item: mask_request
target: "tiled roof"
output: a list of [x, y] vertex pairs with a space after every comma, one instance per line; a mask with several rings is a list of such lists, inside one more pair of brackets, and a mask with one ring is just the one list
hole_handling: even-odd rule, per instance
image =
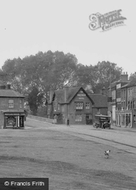
[[132, 82], [129, 83], [124, 85], [120, 88], [124, 88], [135, 87], [136, 85], [135, 83], [130, 83]]
[[[65, 89], [63, 89], [55, 91], [55, 94], [57, 99], [60, 104], [67, 103], [69, 103], [71, 101], [81, 88], [82, 87], [71, 87], [66, 89], [67, 91], [67, 101], [65, 101]], [[104, 107], [108, 107], [107, 97], [105, 95], [99, 94], [89, 94], [82, 88], [88, 96], [94, 105], [94, 107], [99, 107], [97, 108]]]
[[11, 89], [0, 89], [0, 97], [25, 97], [23, 95]]
[[[79, 90], [81, 87], [70, 87], [69, 89], [69, 87], [66, 89], [61, 89], [56, 91], [55, 92], [56, 97], [59, 103], [67, 103], [71, 101], [72, 98], [73, 100], [73, 98]], [[65, 102], [65, 90], [67, 91], [67, 99]]]
[[104, 107], [108, 107], [108, 105], [107, 96], [100, 94], [89, 94], [89, 95], [94, 102], [94, 107], [99, 107], [97, 108]]
[[69, 88], [68, 91], [67, 98], [67, 102], [70, 102], [78, 92], [79, 91], [81, 87], [72, 87], [74, 88]]
[[59, 103], [65, 103], [65, 100], [64, 89], [59, 89], [61, 90], [56, 90], [55, 92], [55, 96], [57, 99]]

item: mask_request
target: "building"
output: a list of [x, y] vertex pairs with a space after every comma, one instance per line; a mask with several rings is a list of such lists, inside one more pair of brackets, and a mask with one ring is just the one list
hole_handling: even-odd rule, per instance
[[10, 85], [0, 85], [0, 128], [23, 128], [24, 126], [25, 115], [24, 108], [24, 96], [17, 92], [11, 89]]
[[50, 93], [50, 105], [48, 105], [49, 110], [48, 111], [49, 117], [53, 117], [57, 118], [57, 123], [70, 124], [92, 124], [94, 120], [94, 116], [98, 113], [105, 114], [107, 114], [107, 107], [108, 109], [107, 102], [107, 97], [101, 94], [89, 94], [81, 87], [66, 87], [64, 88]]
[[128, 82], [128, 75], [127, 73], [123, 73], [120, 78], [120, 80], [112, 82], [109, 88], [109, 96], [108, 100], [109, 98], [108, 105], [108, 110], [111, 114], [112, 119], [112, 123], [116, 125], [120, 126], [120, 122], [121, 120], [120, 116], [121, 104], [121, 89], [123, 85], [128, 84], [129, 80]]
[[121, 110], [118, 111], [118, 115], [120, 115], [120, 126], [123, 127], [136, 127], [136, 84], [133, 84], [133, 85], [129, 83], [130, 84], [127, 84], [123, 86], [122, 85], [121, 92]]

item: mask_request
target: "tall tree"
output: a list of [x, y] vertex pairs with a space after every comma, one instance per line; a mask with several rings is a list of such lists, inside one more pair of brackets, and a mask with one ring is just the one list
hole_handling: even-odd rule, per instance
[[30, 93], [33, 88], [33, 86], [37, 86], [39, 90], [45, 92], [47, 95], [50, 88], [55, 89], [62, 88], [66, 81], [71, 81], [75, 72], [77, 63], [77, 58], [73, 55], [69, 53], [65, 54], [62, 52], [57, 51], [55, 52], [49, 51], [44, 53], [40, 52], [35, 55], [28, 56], [22, 59], [19, 58], [11, 60], [7, 60], [2, 67], [3, 71], [9, 74], [10, 78], [9, 80], [11, 81], [13, 88], [26, 95]]
[[100, 92], [100, 91], [103, 87], [107, 89], [110, 85], [113, 82], [120, 79], [120, 76], [122, 72], [122, 68], [118, 67], [115, 63], [112, 63], [108, 61], [107, 62], [103, 61], [102, 62], [98, 62], [98, 64], [94, 66], [94, 74], [96, 79], [95, 84], [93, 87], [94, 92], [96, 93]]
[[89, 87], [89, 88], [91, 91], [95, 83], [96, 78], [94, 74], [94, 67], [92, 65], [88, 66], [82, 65], [83, 64], [78, 64], [77, 67], [75, 81], [77, 81], [77, 85], [79, 86], [83, 86], [85, 89]]
[[33, 115], [37, 115], [37, 111], [38, 107], [42, 104], [43, 94], [44, 93], [40, 93], [37, 87], [35, 86], [31, 89], [33, 90], [29, 93], [28, 97], [27, 101], [28, 99], [28, 103], [33, 114]]
[[129, 84], [132, 85], [136, 85], [136, 72], [134, 73], [132, 73], [129, 78]]

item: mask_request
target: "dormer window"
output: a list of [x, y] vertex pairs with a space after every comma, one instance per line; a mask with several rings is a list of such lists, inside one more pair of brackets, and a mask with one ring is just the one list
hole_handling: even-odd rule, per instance
[[8, 102], [9, 108], [14, 108], [14, 100], [10, 99]]

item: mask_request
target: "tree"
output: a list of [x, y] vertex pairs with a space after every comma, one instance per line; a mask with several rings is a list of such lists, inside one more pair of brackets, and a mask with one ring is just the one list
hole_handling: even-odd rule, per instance
[[78, 64], [77, 67], [75, 81], [76, 81], [78, 86], [81, 86], [85, 88], [86, 89], [90, 89], [91, 92], [93, 87], [94, 86], [96, 78], [95, 80], [94, 69], [95, 68], [91, 65], [89, 66], [85, 66], [81, 64]]
[[37, 87], [35, 85], [32, 90], [28, 96], [27, 101], [28, 99], [28, 103], [32, 112], [33, 115], [37, 115], [37, 111], [38, 107], [42, 104], [43, 94], [44, 93], [40, 93]]
[[3, 71], [9, 74], [12, 85], [16, 90], [24, 94], [29, 94], [34, 86], [37, 86], [39, 90], [44, 91], [47, 95], [50, 88], [55, 89], [53, 90], [63, 87], [64, 83], [67, 81], [71, 82], [71, 81], [76, 69], [77, 60], [75, 56], [69, 53], [67, 54], [63, 54], [65, 53], [57, 51], [55, 52], [49, 51], [44, 53], [40, 52], [35, 55], [28, 56], [22, 59], [18, 58], [19, 59], [8, 60], [4, 63], [3, 68], [2, 66]]
[[120, 76], [122, 72], [122, 68], [118, 67], [115, 63], [110, 63], [108, 60], [107, 62], [103, 61], [102, 62], [98, 62], [98, 64], [94, 66], [94, 72], [95, 80], [96, 80], [94, 85], [93, 87], [93, 91], [96, 93], [100, 92], [100, 90], [104, 87], [106, 90], [110, 85], [111, 83], [120, 79]]
[[129, 84], [132, 85], [136, 85], [136, 72], [132, 74], [131, 74], [129, 78]]

